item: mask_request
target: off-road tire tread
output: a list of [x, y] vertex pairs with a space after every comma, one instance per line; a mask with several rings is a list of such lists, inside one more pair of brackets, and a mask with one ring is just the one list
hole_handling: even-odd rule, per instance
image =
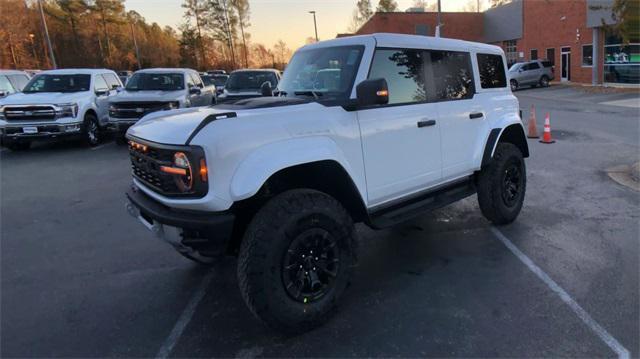
[[[340, 203], [330, 196], [319, 191], [307, 189], [296, 189], [284, 192], [273, 198], [262, 207], [254, 217], [246, 230], [240, 250], [237, 269], [238, 280], [241, 294], [250, 311], [268, 326], [284, 334], [295, 334], [309, 330], [318, 326], [327, 320], [336, 309], [336, 302], [346, 287], [337, 289], [329, 308], [322, 312], [318, 312], [301, 323], [284, 323], [270, 310], [267, 299], [272, 288], [265, 286], [264, 273], [262, 268], [267, 268], [267, 249], [277, 241], [274, 235], [287, 220], [296, 214], [311, 210], [320, 211], [324, 214], [331, 214], [331, 218], [342, 227], [349, 242], [350, 256], [355, 262], [355, 232], [353, 222], [350, 216]], [[353, 266], [350, 262], [344, 273], [347, 282], [353, 270]], [[280, 303], [286, 307], [289, 303]]]
[[[477, 187], [477, 194], [479, 206], [484, 217], [493, 223], [499, 225], [511, 223], [516, 219], [522, 207], [524, 197], [526, 193], [526, 170], [524, 161], [521, 152], [514, 144], [502, 142], [497, 145], [493, 158], [490, 164], [486, 167], [482, 169], [478, 176]], [[519, 202], [514, 210], [509, 211], [501, 200], [501, 188], [500, 184], [502, 179], [501, 171], [503, 166], [508, 159], [513, 156], [517, 157], [521, 161], [523, 168], [523, 179], [522, 198]]]

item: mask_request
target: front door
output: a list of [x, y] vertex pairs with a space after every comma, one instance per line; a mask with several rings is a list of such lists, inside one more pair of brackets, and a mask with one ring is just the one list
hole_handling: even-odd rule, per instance
[[562, 48], [561, 57], [561, 81], [570, 81], [570, 71], [571, 57], [570, 48], [566, 47], [568, 48]]
[[424, 81], [423, 51], [410, 49], [377, 49], [371, 66], [369, 78], [385, 78], [389, 88], [389, 104], [361, 110], [357, 113], [360, 126], [368, 192], [368, 197], [370, 205], [378, 205], [403, 195], [421, 190], [438, 183], [441, 179], [441, 154], [440, 131], [436, 104], [427, 102]]

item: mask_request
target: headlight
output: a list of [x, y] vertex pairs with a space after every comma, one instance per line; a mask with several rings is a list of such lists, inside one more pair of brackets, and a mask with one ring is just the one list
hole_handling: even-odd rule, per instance
[[115, 112], [117, 110], [115, 106], [112, 104], [110, 104], [109, 107], [109, 111], [111, 112]]
[[56, 116], [59, 117], [71, 117], [75, 118], [78, 112], [78, 105], [75, 103], [71, 104], [60, 104], [56, 105], [57, 109], [56, 110]]
[[2, 106], [0, 106], [0, 120], [5, 120], [4, 109], [4, 107]]
[[179, 101], [175, 101], [171, 102], [168, 102], [165, 108], [168, 110], [177, 109], [181, 106], [180, 105]]
[[161, 166], [160, 169], [161, 171], [172, 175], [175, 183], [178, 189], [182, 192], [189, 192], [193, 187], [193, 173], [192, 169], [191, 164], [187, 156], [184, 152], [176, 152], [174, 155], [173, 164], [174, 165], [170, 167], [166, 166]]

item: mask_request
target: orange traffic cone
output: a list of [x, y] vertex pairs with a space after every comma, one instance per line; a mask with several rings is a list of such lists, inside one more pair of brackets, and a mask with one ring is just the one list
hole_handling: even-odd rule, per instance
[[544, 126], [543, 139], [539, 142], [547, 144], [550, 144], [555, 142], [556, 141], [552, 140], [551, 134], [550, 123], [550, 118], [549, 113], [546, 113], [545, 121]]
[[531, 108], [530, 115], [528, 123], [528, 133], [527, 137], [530, 138], [539, 138], [538, 132], [537, 131], [536, 118], [534, 105], [532, 103]]

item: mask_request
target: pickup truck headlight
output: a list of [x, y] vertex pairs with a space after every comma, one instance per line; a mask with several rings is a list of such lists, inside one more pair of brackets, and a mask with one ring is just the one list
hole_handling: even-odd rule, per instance
[[60, 118], [63, 117], [70, 117], [74, 118], [77, 116], [78, 112], [78, 106], [75, 102], [71, 104], [60, 104], [56, 105], [57, 109], [56, 110], [56, 117]]
[[174, 101], [172, 102], [168, 102], [166, 106], [167, 111], [168, 110], [177, 109], [181, 106], [180, 105], [179, 101]]
[[4, 106], [0, 106], [0, 120], [5, 120], [4, 110]]

